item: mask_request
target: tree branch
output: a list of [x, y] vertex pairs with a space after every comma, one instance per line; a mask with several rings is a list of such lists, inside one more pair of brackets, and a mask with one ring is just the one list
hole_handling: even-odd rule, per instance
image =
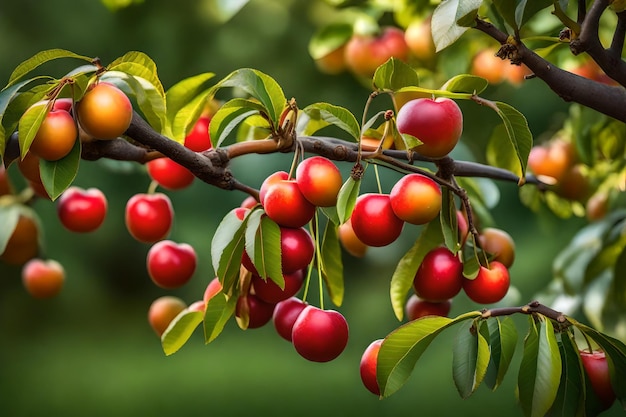
[[541, 314], [561, 324], [567, 324], [569, 323], [566, 316], [561, 312], [559, 312], [542, 304], [537, 301], [534, 301], [524, 306], [518, 307], [505, 307], [489, 309], [484, 309], [482, 312], [482, 318], [487, 318], [500, 316], [504, 316], [521, 313], [522, 314]]
[[[619, 86], [611, 86], [585, 78], [564, 70], [554, 65], [526, 47], [523, 43], [518, 41], [515, 46], [519, 60], [527, 66], [534, 74], [538, 78], [542, 79], [559, 97], [568, 102], [575, 102], [626, 123], [626, 112], [622, 109], [626, 108], [626, 89]], [[507, 43], [508, 35], [500, 30], [490, 23], [477, 18], [475, 28], [503, 44]], [[626, 70], [621, 78], [626, 78]]]

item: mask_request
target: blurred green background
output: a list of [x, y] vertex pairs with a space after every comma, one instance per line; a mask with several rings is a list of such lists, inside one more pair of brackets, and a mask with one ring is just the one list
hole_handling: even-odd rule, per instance
[[[350, 324], [351, 337], [345, 353], [328, 364], [311, 363], [299, 357], [291, 345], [278, 337], [272, 326], [243, 332], [232, 322], [215, 342], [205, 347], [200, 329], [179, 352], [167, 358], [146, 319], [149, 304], [159, 295], [175, 294], [189, 303], [201, 298], [206, 285], [213, 276], [209, 244], [222, 215], [242, 201], [243, 194], [218, 190], [196, 181], [190, 188], [170, 194], [177, 215], [171, 239], [193, 244], [199, 255], [198, 271], [188, 285], [176, 291], [159, 290], [150, 281], [145, 270], [146, 245], [134, 241], [125, 230], [123, 216], [125, 202], [132, 194], [146, 191], [150, 181], [141, 167], [122, 165], [112, 170], [107, 162], [82, 163], [76, 185], [101, 188], [109, 198], [109, 215], [102, 229], [87, 235], [70, 234], [59, 225], [53, 203], [39, 200], [34, 206], [44, 222], [45, 256], [59, 260], [67, 269], [67, 283], [59, 298], [41, 301], [30, 298], [20, 285], [19, 268], [0, 265], [0, 414], [4, 416], [249, 416], [272, 415], [323, 416], [350, 415], [375, 416], [422, 415], [504, 416], [521, 415], [515, 399], [515, 368], [495, 394], [482, 386], [468, 401], [459, 398], [451, 378], [451, 347], [456, 329], [450, 329], [427, 350], [406, 386], [390, 398], [380, 401], [363, 387], [357, 371], [361, 353], [372, 340], [383, 337], [398, 325], [390, 306], [387, 287], [395, 264], [412, 243], [418, 229], [407, 227], [401, 239], [388, 247], [372, 249], [365, 259], [356, 260], [345, 255], [346, 298], [340, 309]], [[295, 96], [301, 107], [319, 101], [342, 105], [359, 115], [370, 92], [348, 75], [330, 76], [319, 73], [307, 52], [308, 41], [326, 12], [316, 1], [254, 0], [225, 25], [216, 21], [210, 2], [198, 0], [150, 0], [113, 13], [98, 0], [72, 1], [8, 0], [0, 9], [0, 82], [4, 85], [14, 67], [44, 48], [64, 48], [80, 54], [100, 57], [105, 64], [131, 50], [143, 51], [155, 60], [165, 89], [183, 78], [202, 72], [215, 72], [218, 79], [238, 68], [251, 67], [268, 73], [280, 83], [288, 97]], [[551, 279], [551, 261], [581, 224], [579, 220], [561, 220], [549, 215], [535, 216], [520, 204], [515, 184], [497, 184], [502, 200], [492, 213], [498, 226], [508, 230], [518, 243], [517, 260], [510, 273], [524, 304]], [[538, 82], [519, 88], [503, 85], [489, 90], [483, 95], [513, 104], [526, 115], [536, 137], [559, 121], [567, 107]], [[290, 168], [290, 155], [246, 156], [233, 162], [233, 171], [245, 183], [258, 187], [262, 179], [273, 171]], [[475, 150], [490, 133], [486, 127], [493, 116], [483, 109], [462, 103], [466, 122], [465, 143]], [[454, 303], [452, 316], [476, 308], [461, 294]], [[398, 175], [382, 171], [383, 186], [389, 188]], [[461, 146], [456, 156], [480, 159]], [[521, 340], [525, 329], [525, 317], [516, 318]], [[373, 178], [366, 177], [365, 188], [374, 186]], [[19, 184], [14, 165], [9, 172]], [[340, 166], [346, 175], [351, 166]], [[519, 350], [513, 366], [520, 363]]]

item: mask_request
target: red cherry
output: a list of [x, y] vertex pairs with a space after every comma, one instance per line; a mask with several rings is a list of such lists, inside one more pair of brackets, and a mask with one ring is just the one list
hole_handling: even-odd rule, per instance
[[166, 157], [163, 157], [150, 161], [146, 164], [149, 176], [162, 187], [169, 190], [178, 190], [183, 189], [191, 185], [195, 177], [193, 173], [183, 166]]
[[292, 340], [292, 330], [296, 320], [300, 314], [308, 304], [295, 296], [287, 299], [276, 304], [273, 315], [273, 324], [278, 334], [284, 339], [291, 342]]
[[189, 281], [196, 269], [196, 255], [195, 251], [191, 245], [184, 243], [178, 244], [170, 240], [162, 240], [153, 245], [148, 252], [147, 259], [147, 269], [150, 277], [155, 284], [161, 288], [170, 289], [178, 288], [185, 284]]
[[107, 211], [107, 201], [105, 195], [98, 189], [94, 188], [90, 188], [86, 190], [76, 186], [71, 186], [63, 192], [63, 193], [57, 201], [57, 214], [63, 226], [70, 231], [83, 233], [93, 231], [99, 228], [104, 221]]
[[404, 225], [404, 221], [397, 217], [393, 211], [390, 200], [389, 195], [369, 193], [360, 195], [357, 199], [351, 217], [351, 222], [353, 230], [360, 241], [366, 245], [376, 247], [385, 246], [395, 241], [400, 235]]
[[422, 299], [433, 302], [442, 302], [454, 297], [459, 293], [463, 285], [462, 264], [458, 258], [445, 247], [438, 247], [427, 253], [417, 271], [413, 282], [413, 286], [416, 294]]
[[407, 301], [405, 307], [406, 314], [409, 321], [417, 319], [421, 317], [430, 316], [436, 316], [447, 317], [451, 309], [451, 300], [447, 300], [440, 302], [432, 302], [421, 299], [414, 293]]
[[609, 409], [617, 397], [611, 383], [609, 368], [606, 356], [603, 351], [596, 351], [590, 352], [586, 350], [580, 350], [580, 355], [582, 364], [591, 384], [591, 387], [596, 395], [600, 400], [603, 410]]
[[211, 149], [212, 145], [209, 133], [209, 125], [211, 118], [208, 116], [201, 116], [195, 123], [193, 127], [184, 139], [184, 146], [193, 151], [198, 152], [202, 152]]
[[452, 99], [441, 97], [436, 99], [424, 98], [415, 99], [408, 102], [399, 110], [396, 118], [398, 131], [403, 134], [408, 134], [417, 138], [422, 142], [415, 150], [422, 155], [433, 158], [440, 158], [445, 156], [454, 149], [461, 136], [463, 128], [463, 115], [458, 105]]
[[65, 279], [65, 271], [62, 265], [53, 259], [45, 260], [38, 258], [33, 258], [23, 265], [21, 274], [23, 284], [28, 293], [34, 298], [43, 299], [52, 298], [59, 294], [63, 286]]
[[300, 190], [295, 180], [280, 180], [269, 185], [263, 200], [263, 206], [268, 217], [281, 226], [295, 228], [304, 226], [311, 221], [315, 213], [315, 206], [306, 199]]
[[308, 360], [316, 362], [327, 362], [336, 358], [342, 353], [346, 346], [348, 341], [349, 331], [347, 322], [344, 316], [340, 313], [334, 310], [323, 310], [309, 304], [300, 314], [294, 324], [292, 331], [292, 342], [297, 352], [303, 357]]
[[269, 186], [281, 180], [288, 180], [289, 176], [288, 172], [282, 171], [277, 171], [267, 177], [263, 182], [260, 187], [259, 192], [259, 202], [264, 206], [264, 200]]
[[336, 205], [338, 195], [343, 183], [341, 173], [335, 164], [330, 160], [321, 156], [313, 156], [302, 161], [298, 166], [296, 172], [296, 181], [300, 190], [306, 199], [314, 205], [322, 207], [328, 207]]
[[506, 294], [510, 285], [510, 278], [508, 269], [501, 263], [497, 261], [492, 261], [489, 265], [489, 269], [483, 266], [480, 267], [478, 274], [475, 279], [463, 279], [463, 288], [468, 297], [474, 302], [482, 304], [489, 304], [499, 302]]
[[264, 279], [257, 275], [252, 275], [252, 285], [255, 295], [265, 302], [275, 304], [293, 296], [301, 289], [304, 278], [304, 274], [302, 270], [298, 270], [294, 272], [284, 275], [285, 284], [283, 290], [273, 281], [270, 278]]
[[275, 304], [265, 302], [253, 294], [246, 294], [238, 298], [235, 313], [237, 317], [242, 317], [244, 308], [247, 308], [249, 320], [247, 328], [252, 329], [261, 327], [268, 323], [272, 318], [275, 306]]
[[[303, 228], [294, 228], [280, 227], [281, 237], [281, 257], [282, 273], [289, 274], [305, 268], [310, 264], [313, 259], [315, 249], [313, 239], [307, 230]], [[255, 275], [260, 275], [254, 266], [248, 254], [244, 251], [242, 257], [242, 263], [244, 267]]]
[[165, 238], [169, 233], [173, 220], [173, 210], [170, 199], [167, 195], [161, 193], [147, 194], [140, 193], [133, 196], [128, 200], [125, 211], [125, 220], [126, 226], [130, 234], [137, 240], [144, 243], [152, 243]]
[[360, 373], [361, 379], [365, 387], [371, 392], [376, 395], [380, 395], [380, 388], [377, 379], [377, 368], [378, 354], [382, 345], [383, 339], [377, 339], [370, 343], [363, 353], [360, 362]]
[[441, 210], [442, 202], [441, 190], [438, 184], [430, 178], [420, 174], [409, 174], [402, 177], [393, 187], [389, 195], [392, 208], [397, 217], [409, 223], [419, 225], [430, 222], [438, 216]]

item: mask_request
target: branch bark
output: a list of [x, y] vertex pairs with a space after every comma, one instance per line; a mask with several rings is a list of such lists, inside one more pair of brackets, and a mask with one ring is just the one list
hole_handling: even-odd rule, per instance
[[[611, 86], [582, 77], [557, 67], [525, 46], [521, 41], [517, 41], [516, 46], [518, 59], [534, 72], [534, 76], [542, 80], [560, 97], [565, 101], [578, 103], [621, 121], [626, 122], [626, 111], [622, 110], [626, 107], [626, 89], [620, 86]], [[503, 44], [507, 43], [509, 36], [490, 23], [477, 18], [475, 28]], [[619, 78], [623, 78], [626, 84], [626, 70]]]

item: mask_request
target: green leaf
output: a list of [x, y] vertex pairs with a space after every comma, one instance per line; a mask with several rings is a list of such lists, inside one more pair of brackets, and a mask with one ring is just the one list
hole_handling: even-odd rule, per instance
[[[100, 78], [104, 81], [108, 81], [114, 84], [119, 84], [119, 80], [123, 81], [130, 89], [135, 97], [140, 111], [151, 126], [158, 132], [170, 136], [169, 127], [166, 122], [165, 109], [166, 105], [165, 101], [165, 97], [162, 92], [162, 86], [155, 86], [151, 81], [141, 77], [117, 71], [109, 71]], [[118, 85], [123, 90], [122, 86]]]
[[18, 128], [19, 136], [18, 134], [21, 157], [23, 158], [30, 147], [42, 123], [49, 111], [51, 106], [50, 102], [47, 104], [42, 103], [38, 105], [33, 106], [27, 111], [24, 114], [19, 120]]
[[544, 316], [537, 316], [537, 323], [534, 317], [530, 317], [530, 328], [525, 340], [523, 356], [518, 376], [518, 386], [520, 403], [525, 416], [536, 417], [543, 417], [551, 407], [556, 397], [561, 377], [561, 357], [552, 322]]
[[56, 200], [73, 182], [77, 175], [81, 158], [81, 142], [77, 138], [72, 149], [68, 155], [56, 161], [48, 161], [40, 158], [40, 176], [45, 189], [52, 201]]
[[209, 91], [207, 82], [215, 76], [215, 73], [203, 73], [181, 80], [168, 89], [165, 96], [167, 109], [166, 116], [169, 123], [172, 134], [172, 138], [181, 144], [188, 132], [189, 128], [197, 119], [204, 108], [207, 100]]
[[216, 276], [218, 276], [225, 292], [228, 292], [236, 281], [239, 275], [245, 242], [245, 236], [246, 221], [241, 221], [233, 209], [226, 215], [218, 226], [212, 239], [211, 246], [211, 257], [213, 266]]
[[518, 3], [518, 0], [493, 0], [493, 4], [495, 7], [498, 13], [510, 27], [514, 30], [519, 30], [519, 26], [517, 22], [516, 16]]
[[417, 71], [412, 67], [406, 63], [394, 57], [393, 57], [377, 68], [374, 75], [373, 80], [374, 87], [379, 90], [394, 91], [404, 87], [419, 85], [419, 77]]
[[568, 317], [568, 320], [578, 329], [594, 341], [605, 353], [609, 367], [609, 371], [611, 379], [611, 385], [618, 399], [623, 407], [626, 408], [626, 378], [623, 377], [626, 375], [626, 345], [621, 341], [576, 321]]
[[489, 335], [489, 343], [491, 350], [491, 356], [486, 376], [485, 377], [485, 382], [492, 390], [496, 390], [501, 384], [508, 369], [517, 345], [518, 335], [515, 325], [510, 317], [503, 318], [497, 317], [492, 319], [487, 320], [486, 323]]
[[324, 26], [312, 35], [308, 45], [308, 50], [310, 55], [314, 60], [324, 57], [344, 45], [350, 38], [353, 32], [351, 24], [345, 23], [331, 23]]
[[360, 136], [360, 129], [358, 121], [350, 111], [342, 107], [326, 103], [314, 103], [301, 110], [310, 118], [306, 126], [302, 133], [304, 135], [311, 135], [325, 127], [333, 125], [346, 132], [357, 141]]
[[326, 225], [321, 245], [322, 267], [321, 273], [332, 302], [337, 306], [341, 306], [344, 295], [344, 289], [343, 266], [341, 254], [341, 247], [339, 242], [337, 225], [329, 221]]
[[220, 335], [229, 319], [232, 317], [235, 311], [237, 299], [237, 294], [232, 294], [229, 298], [221, 291], [212, 297], [206, 305], [203, 328], [204, 328], [205, 343], [207, 344], [213, 341]]
[[425, 227], [421, 229], [421, 233], [413, 245], [399, 261], [392, 276], [390, 287], [390, 296], [392, 307], [398, 320], [403, 320], [405, 302], [407, 294], [412, 287], [416, 273], [422, 261], [428, 252], [439, 246], [443, 240], [440, 224], [437, 222], [429, 222]]
[[242, 90], [258, 100], [261, 104], [265, 112], [268, 116], [274, 127], [278, 126], [280, 116], [287, 102], [282, 89], [278, 83], [271, 77], [257, 70], [246, 68], [235, 70], [214, 86], [214, 90], [225, 87], [236, 87]]
[[244, 99], [232, 99], [220, 107], [217, 112], [213, 115], [209, 128], [209, 134], [216, 147], [220, 147], [222, 143], [226, 140], [229, 134], [240, 124], [249, 117], [264, 111], [264, 107], [255, 101]]
[[340, 223], [343, 224], [351, 216], [355, 203], [360, 191], [361, 180], [355, 180], [350, 176], [343, 184], [338, 194], [337, 207], [337, 211]]
[[454, 199], [454, 193], [449, 189], [445, 187], [442, 191], [442, 207], [439, 216], [441, 225], [441, 229], [444, 237], [444, 242], [447, 248], [453, 253], [457, 253], [461, 246], [459, 238], [457, 219], [457, 211]]
[[39, 52], [30, 58], [19, 64], [14, 70], [9, 78], [9, 81], [5, 89], [10, 86], [16, 83], [16, 82], [27, 74], [41, 65], [53, 60], [61, 58], [75, 58], [91, 62], [92, 58], [76, 54], [70, 51], [62, 49], [50, 49]]
[[464, 399], [468, 398], [481, 384], [485, 375], [490, 358], [490, 352], [488, 342], [481, 332], [477, 331], [474, 321], [461, 326], [453, 344], [453, 379], [460, 396]]
[[495, 127], [488, 142], [486, 152], [486, 158], [489, 165], [505, 169], [510, 171], [519, 177], [522, 175], [522, 171], [518, 155], [514, 147], [508, 146], [508, 142], [503, 144], [503, 138], [508, 136], [505, 123], [501, 123]]
[[503, 17], [506, 22], [514, 31], [518, 31], [531, 17], [541, 10], [552, 5], [554, 0], [494, 0], [493, 3], [499, 14]]
[[467, 74], [461, 74], [453, 77], [446, 82], [440, 89], [456, 93], [465, 93], [478, 95], [484, 91], [489, 86], [489, 82], [485, 78]]
[[199, 311], [192, 311], [185, 309], [174, 318], [161, 337], [162, 348], [167, 356], [174, 354], [187, 342], [195, 330], [202, 321], [204, 314]]
[[20, 206], [15, 204], [5, 205], [7, 206], [0, 205], [0, 224], [4, 225], [0, 229], [0, 255], [6, 250], [6, 246], [16, 227], [20, 216]]
[[[524, 178], [526, 173], [526, 167], [529, 153], [533, 143], [533, 138], [526, 119], [523, 114], [508, 104], [500, 102], [495, 102], [496, 107], [496, 111], [503, 121], [509, 141], [508, 143], [513, 147], [519, 163], [519, 171], [514, 171], [520, 178]], [[500, 146], [506, 146], [504, 141], [500, 140]]]
[[431, 21], [431, 29], [437, 53], [438, 52], [455, 42], [469, 27], [465, 26], [461, 26], [456, 22], [461, 18], [463, 24], [467, 24], [466, 18], [476, 13], [478, 8], [483, 0], [470, 0], [466, 1], [456, 0], [443, 0], [437, 7], [433, 13]]
[[154, 61], [149, 56], [142, 52], [136, 51], [130, 51], [125, 54], [111, 63], [107, 68], [108, 71], [119, 71], [138, 78], [143, 79], [153, 86], [161, 97], [165, 97], [165, 92], [161, 82], [157, 74], [157, 67]]
[[246, 250], [256, 269], [260, 277], [264, 279], [270, 279], [274, 282], [282, 289], [285, 284], [281, 266], [281, 233], [280, 228], [276, 223], [266, 216], [263, 210], [258, 209], [252, 211], [248, 216], [245, 237], [246, 242], [245, 244]]
[[397, 328], [384, 339], [378, 354], [377, 365], [377, 378], [382, 397], [389, 397], [402, 387], [412, 372], [417, 361], [435, 338], [445, 329], [457, 323], [481, 316], [479, 312], [471, 312], [459, 316], [454, 319], [445, 317], [429, 316], [411, 321]]
[[557, 339], [562, 362], [562, 367], [561, 378], [556, 398], [552, 407], [547, 415], [549, 417], [580, 417], [584, 416], [585, 410], [585, 400], [583, 371], [578, 352], [578, 349], [569, 332], [564, 332], [559, 334]]

